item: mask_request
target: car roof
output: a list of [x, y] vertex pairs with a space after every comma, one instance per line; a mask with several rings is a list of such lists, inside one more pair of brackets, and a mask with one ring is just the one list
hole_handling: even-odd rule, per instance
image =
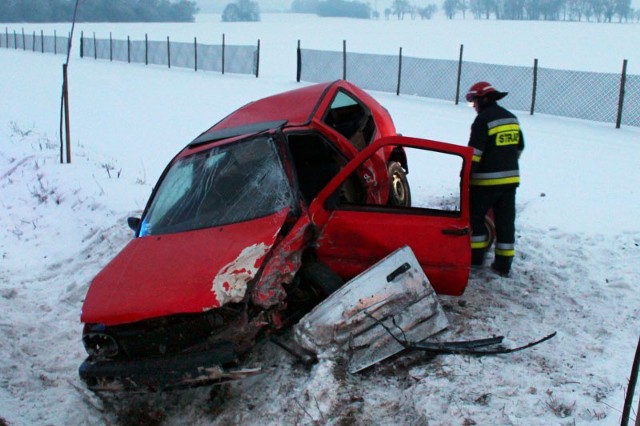
[[339, 90], [344, 90], [356, 96], [378, 114], [388, 117], [388, 112], [363, 90], [346, 80], [337, 80], [329, 82], [318, 83], [266, 97], [249, 103], [236, 110], [202, 133], [187, 146], [193, 147], [210, 142], [219, 141], [232, 137], [236, 137], [286, 127], [295, 127], [308, 125], [323, 104], [327, 107], [334, 93]]
[[222, 129], [247, 125], [252, 123], [285, 120], [291, 125], [301, 125], [310, 121], [324, 95], [332, 85], [338, 84], [338, 82], [328, 82], [303, 87], [263, 98], [249, 103], [233, 112], [210, 128], [207, 132], [217, 131]]
[[253, 123], [241, 126], [216, 129], [212, 129], [199, 135], [196, 139], [189, 143], [188, 147], [194, 147], [203, 144], [230, 138], [234, 138], [243, 135], [260, 133], [266, 131], [280, 128], [286, 124], [286, 120], [275, 120], [273, 121]]
[[262, 122], [286, 121], [288, 126], [299, 126], [308, 124], [316, 113], [322, 102], [330, 95], [339, 89], [346, 90], [362, 100], [370, 107], [377, 108], [376, 101], [360, 88], [345, 80], [336, 80], [331, 82], [318, 83], [266, 97], [249, 103], [233, 112], [210, 128], [205, 133]]

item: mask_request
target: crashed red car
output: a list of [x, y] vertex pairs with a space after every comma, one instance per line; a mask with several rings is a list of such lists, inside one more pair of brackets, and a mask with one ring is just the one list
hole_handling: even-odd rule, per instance
[[171, 160], [155, 188], [141, 217], [128, 220], [137, 235], [92, 281], [82, 308], [83, 342], [89, 356], [80, 368], [80, 377], [94, 390], [112, 390], [144, 387], [154, 389], [205, 384], [250, 374], [238, 362], [260, 336], [294, 322], [344, 283], [400, 247], [410, 246], [434, 289], [441, 294], [460, 295], [466, 287], [470, 264], [468, 182], [472, 151], [467, 147], [398, 135], [386, 109], [364, 91], [344, 80], [305, 87], [266, 98], [243, 106], [198, 136]]

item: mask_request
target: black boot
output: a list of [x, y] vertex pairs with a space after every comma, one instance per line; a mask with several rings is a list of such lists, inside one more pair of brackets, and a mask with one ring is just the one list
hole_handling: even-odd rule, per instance
[[471, 264], [474, 266], [482, 266], [484, 263], [486, 252], [486, 250], [482, 249], [472, 249], [472, 255]]
[[494, 261], [491, 265], [491, 268], [500, 275], [504, 277], [508, 276], [510, 272], [511, 264], [514, 257], [511, 257], [496, 255]]

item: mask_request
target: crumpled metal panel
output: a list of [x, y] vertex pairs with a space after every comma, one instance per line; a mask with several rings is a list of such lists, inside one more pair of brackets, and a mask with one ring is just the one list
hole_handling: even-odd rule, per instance
[[358, 372], [405, 349], [378, 322], [383, 323], [396, 337], [414, 342], [421, 341], [448, 328], [448, 321], [434, 291], [411, 249], [405, 245], [347, 283], [300, 320], [294, 329], [295, 340], [302, 347], [322, 357], [346, 356], [348, 360], [348, 371], [352, 373]]

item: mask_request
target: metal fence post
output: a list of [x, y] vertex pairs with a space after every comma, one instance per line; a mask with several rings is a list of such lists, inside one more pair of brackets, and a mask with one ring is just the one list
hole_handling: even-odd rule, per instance
[[131, 61], [131, 47], [130, 36], [127, 36], [127, 58], [129, 64]]
[[171, 68], [171, 56], [170, 43], [170, 39], [168, 35], [167, 38], [167, 54], [168, 64], [168, 68]]
[[93, 33], [93, 42], [94, 56], [94, 60], [97, 60], [97, 49], [96, 36], [94, 31]]
[[347, 61], [346, 44], [346, 40], [343, 40], [343, 80], [347, 80]]
[[621, 124], [623, 109], [624, 98], [625, 92], [627, 63], [628, 63], [627, 59], [623, 59], [623, 67], [620, 82], [619, 100], [616, 124], [616, 128], [620, 128]]
[[37, 32], [33, 31], [32, 38], [32, 51], [35, 52], [36, 50], [36, 33]]
[[41, 30], [41, 53], [44, 53], [44, 37], [43, 30]]
[[22, 28], [22, 46], [24, 51], [26, 51], [26, 39], [25, 35], [24, 28]]
[[301, 48], [301, 43], [299, 39], [297, 43], [296, 58], [296, 65], [297, 63], [296, 70], [296, 81], [299, 83], [301, 80], [301, 69], [302, 65]]
[[259, 75], [260, 51], [260, 39], [258, 39], [257, 44], [256, 65], [255, 63], [255, 75], [257, 79]]
[[398, 72], [396, 96], [400, 96], [401, 86], [402, 64], [402, 47], [400, 47], [399, 50]]
[[148, 65], [148, 35], [149, 34], [145, 33], [145, 65]]
[[[636, 349], [629, 380], [629, 384], [627, 388], [623, 409], [621, 424], [621, 426], [625, 426], [629, 424], [629, 419], [630, 417], [634, 394], [640, 368], [640, 338], [639, 340]], [[636, 412], [636, 420], [635, 424], [638, 424], [637, 418], [638, 414]]]
[[109, 46], [110, 54], [110, 61], [113, 61], [113, 43], [112, 34], [110, 31], [110, 36], [109, 34], [110, 40]]
[[533, 76], [532, 93], [531, 102], [530, 115], [534, 115], [535, 107], [537, 88], [538, 66], [538, 59], [536, 58], [534, 59]]
[[83, 31], [81, 31], [80, 40], [80, 58], [84, 58], [84, 36]]
[[54, 55], [58, 54], [57, 53], [57, 33], [55, 29], [54, 31]]
[[222, 59], [221, 57], [222, 63], [222, 74], [226, 73], [225, 72], [225, 35], [223, 32], [222, 37]]
[[463, 46], [462, 44], [460, 45], [459, 56], [457, 75], [456, 90], [455, 101], [455, 105], [458, 105], [459, 101], [460, 88], [461, 80], [462, 65], [463, 55]]
[[198, 68], [198, 58], [197, 43], [197, 39], [198, 38], [194, 37], [194, 71], [197, 72]]

